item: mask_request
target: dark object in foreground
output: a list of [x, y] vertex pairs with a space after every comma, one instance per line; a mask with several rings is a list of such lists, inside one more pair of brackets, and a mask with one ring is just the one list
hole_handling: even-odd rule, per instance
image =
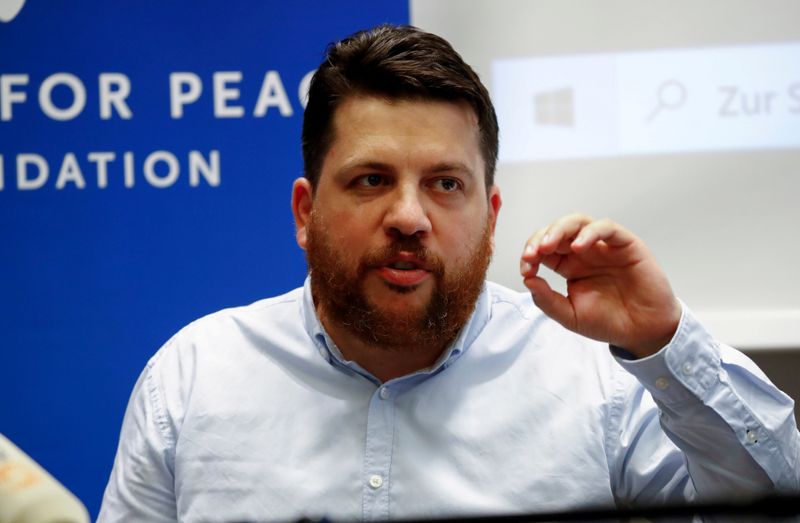
[[[632, 519], [657, 522], [667, 518], [690, 518], [694, 516], [708, 516], [733, 518], [742, 523], [749, 521], [757, 522], [766, 521], [773, 521], [794, 516], [799, 518], [792, 520], [800, 522], [800, 494], [793, 495], [771, 496], [740, 502], [723, 502], [669, 505], [653, 507], [620, 508], [610, 509], [606, 508], [598, 509], [587, 508], [568, 511], [512, 515], [438, 518], [402, 519], [394, 520], [400, 523], [444, 523], [448, 522], [493, 523], [552, 522], [567, 521], [626, 521]], [[297, 523], [339, 523], [339, 520], [303, 518]]]

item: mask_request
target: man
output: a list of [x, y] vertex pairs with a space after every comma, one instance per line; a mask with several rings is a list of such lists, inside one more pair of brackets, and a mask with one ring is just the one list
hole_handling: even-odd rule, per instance
[[[800, 443], [791, 402], [743, 355], [714, 341], [672, 294], [668, 281], [642, 242], [619, 224], [578, 215], [563, 217], [531, 236], [521, 254], [521, 274], [530, 293], [520, 294], [484, 281], [501, 197], [493, 179], [498, 144], [496, 117], [487, 93], [475, 74], [443, 39], [412, 28], [384, 26], [354, 35], [330, 48], [311, 84], [303, 131], [305, 177], [295, 181], [291, 198], [299, 245], [306, 250], [311, 275], [303, 288], [241, 308], [222, 311], [193, 323], [172, 338], [151, 360], [136, 385], [123, 424], [120, 445], [99, 521], [160, 521], [289, 520], [309, 515], [340, 519], [379, 519], [508, 513], [741, 496], [799, 488]], [[568, 297], [553, 292], [537, 273], [542, 264], [568, 279]]]

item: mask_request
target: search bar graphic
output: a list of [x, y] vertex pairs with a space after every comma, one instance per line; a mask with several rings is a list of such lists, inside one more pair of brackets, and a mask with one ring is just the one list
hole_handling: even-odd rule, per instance
[[[800, 147], [800, 42], [741, 46], [694, 48], [496, 60], [492, 65], [492, 93], [502, 130], [500, 156], [501, 162], [514, 162], [569, 158], [619, 156], [684, 152]], [[549, 93], [568, 93], [571, 105], [565, 108], [563, 95], [557, 107]], [[569, 125], [564, 125], [565, 118], [541, 117], [566, 113], [570, 115]]]
[[657, 91], [655, 107], [646, 120], [647, 124], [651, 123], [662, 110], [674, 110], [679, 109], [685, 104], [687, 97], [687, 91], [685, 86], [677, 80], [672, 79], [664, 82], [660, 85]]

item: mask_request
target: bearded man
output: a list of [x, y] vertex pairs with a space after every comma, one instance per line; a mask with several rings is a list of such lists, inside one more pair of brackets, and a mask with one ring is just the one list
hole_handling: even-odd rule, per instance
[[[293, 185], [292, 202], [298, 245], [308, 253], [309, 277], [301, 289], [245, 307], [222, 311], [193, 323], [172, 338], [149, 362], [134, 390], [123, 425], [120, 444], [99, 521], [291, 520], [306, 516], [368, 520], [509, 513], [706, 499], [798, 489], [800, 442], [790, 399], [772, 386], [747, 357], [716, 342], [674, 296], [667, 279], [642, 241], [617, 223], [579, 215], [563, 217], [533, 234], [521, 250], [520, 269], [529, 293], [518, 293], [484, 281], [502, 197], [493, 180], [499, 139], [496, 118], [488, 93], [473, 71], [443, 39], [410, 27], [383, 26], [354, 35], [332, 46], [311, 83], [303, 130], [304, 176]], [[543, 264], [567, 279], [568, 295], [553, 292], [537, 272]]]

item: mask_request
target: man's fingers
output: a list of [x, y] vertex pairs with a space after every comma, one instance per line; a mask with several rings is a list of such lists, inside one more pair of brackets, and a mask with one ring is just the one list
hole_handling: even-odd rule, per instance
[[584, 227], [592, 222], [592, 218], [579, 214], [573, 214], [561, 218], [541, 229], [528, 239], [522, 258], [531, 263], [538, 263], [541, 256], [551, 254], [567, 254], [573, 251], [571, 245], [575, 237]]
[[546, 280], [540, 277], [532, 277], [524, 279], [524, 284], [531, 292], [534, 303], [547, 315], [568, 329], [575, 330], [576, 326], [576, 317], [571, 302], [564, 296], [557, 292], [552, 290]]
[[546, 227], [541, 228], [532, 236], [528, 240], [523, 256], [527, 255], [532, 256], [538, 254], [550, 254], [554, 253], [565, 254], [570, 252], [570, 245], [579, 231], [592, 222], [592, 218], [583, 214], [570, 214], [555, 221]]
[[588, 216], [580, 214], [571, 214], [558, 219], [550, 225], [540, 241], [539, 250], [543, 253], [548, 254], [557, 253], [564, 254], [569, 252], [569, 244], [571, 244], [574, 238], [584, 227], [592, 222], [592, 218]]
[[618, 248], [628, 246], [636, 240], [636, 236], [625, 228], [609, 219], [594, 220], [588, 216], [579, 214], [575, 214], [566, 216], [539, 230], [527, 240], [522, 256], [522, 261], [532, 264], [542, 263], [552, 268], [553, 257], [548, 264], [545, 260], [548, 256], [585, 252], [598, 242], [602, 241], [610, 247]]
[[539, 264], [535, 263], [531, 264], [523, 259], [520, 262], [520, 272], [523, 278], [523, 279], [532, 278], [536, 276], [539, 268]]
[[524, 279], [536, 276], [541, 265], [543, 265], [550, 269], [555, 271], [561, 262], [563, 257], [562, 255], [554, 254], [542, 257], [538, 263], [530, 263], [523, 259], [520, 262], [520, 273]]
[[544, 227], [535, 232], [527, 241], [522, 254], [522, 260], [526, 261], [532, 264], [534, 263], [538, 263], [539, 257], [538, 247], [541, 240], [548, 228]]
[[560, 254], [551, 254], [542, 257], [541, 264], [545, 266], [551, 270], [556, 271], [557, 269], [562, 263], [564, 256]]
[[612, 247], [623, 247], [635, 241], [636, 237], [628, 230], [616, 223], [608, 219], [604, 219], [589, 223], [581, 229], [571, 246], [576, 252], [580, 252], [584, 251], [599, 241], [603, 241], [608, 245]]

